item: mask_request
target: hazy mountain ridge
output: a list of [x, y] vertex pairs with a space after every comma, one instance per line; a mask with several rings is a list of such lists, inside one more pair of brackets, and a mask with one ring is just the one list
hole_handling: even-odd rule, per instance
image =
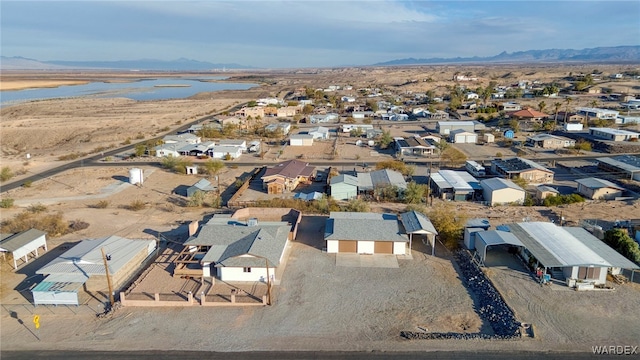
[[640, 46], [619, 46], [615, 47], [600, 47], [577, 50], [573, 49], [558, 49], [532, 50], [509, 53], [505, 51], [497, 55], [489, 57], [478, 57], [430, 58], [414, 59], [416, 58], [399, 59], [373, 64], [378, 66], [393, 65], [405, 65], [422, 64], [445, 63], [459, 63], [468, 62], [479, 63], [502, 62], [536, 62], [573, 61], [582, 62], [621, 61], [625, 62], [640, 61]]
[[18, 70], [57, 69], [106, 69], [135, 70], [184, 71], [199, 71], [219, 69], [250, 69], [253, 67], [232, 63], [213, 63], [183, 58], [172, 60], [142, 59], [136, 60], [100, 61], [65, 61], [59, 60], [43, 61], [21, 57], [8, 57], [2, 56], [0, 63], [0, 68], [5, 70], [12, 69]]

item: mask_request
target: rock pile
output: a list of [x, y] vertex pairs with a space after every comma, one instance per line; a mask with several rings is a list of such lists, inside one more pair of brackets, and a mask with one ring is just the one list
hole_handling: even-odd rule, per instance
[[400, 336], [407, 339], [459, 339], [463, 340], [478, 339], [512, 339], [520, 336], [520, 324], [515, 318], [513, 311], [510, 309], [492, 283], [472, 260], [467, 252], [463, 251], [459, 251], [455, 256], [461, 272], [468, 286], [477, 297], [479, 305], [478, 312], [479, 316], [488, 322], [493, 330], [494, 335], [490, 335], [481, 333], [457, 333], [453, 332], [441, 333], [436, 333], [401, 331]]

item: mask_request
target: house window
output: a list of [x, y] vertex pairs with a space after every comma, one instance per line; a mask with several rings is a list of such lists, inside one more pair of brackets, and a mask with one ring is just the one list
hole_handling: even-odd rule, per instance
[[243, 270], [244, 273], [250, 273], [251, 271], [251, 267], [244, 267]]

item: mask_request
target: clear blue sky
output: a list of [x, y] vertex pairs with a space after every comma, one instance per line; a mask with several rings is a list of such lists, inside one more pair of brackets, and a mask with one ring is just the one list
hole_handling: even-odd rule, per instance
[[116, 60], [155, 59], [170, 60], [182, 57], [216, 63], [237, 63], [250, 66], [270, 68], [362, 65], [402, 58], [489, 56], [505, 51], [510, 52], [534, 49], [565, 48], [579, 49], [595, 47], [640, 44], [640, 1], [455, 1], [307, 1], [159, 1], [2, 1], [0, 7], [1, 52], [3, 56], [20, 56], [42, 60]]

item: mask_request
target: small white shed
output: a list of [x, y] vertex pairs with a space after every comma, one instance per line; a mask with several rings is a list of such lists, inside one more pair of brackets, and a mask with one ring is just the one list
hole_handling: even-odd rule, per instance
[[29, 255], [33, 255], [34, 252], [36, 259], [39, 255], [38, 249], [43, 248], [45, 252], [48, 250], [46, 240], [46, 232], [35, 229], [30, 229], [20, 233], [7, 235], [3, 235], [3, 237], [0, 241], [0, 250], [3, 254], [10, 252], [13, 257], [14, 269], [18, 269], [17, 259], [24, 259], [24, 264], [28, 263], [29, 259]]
[[489, 133], [485, 133], [483, 136], [483, 138], [484, 142], [489, 143], [494, 143], [495, 141], [495, 137], [494, 135]]

